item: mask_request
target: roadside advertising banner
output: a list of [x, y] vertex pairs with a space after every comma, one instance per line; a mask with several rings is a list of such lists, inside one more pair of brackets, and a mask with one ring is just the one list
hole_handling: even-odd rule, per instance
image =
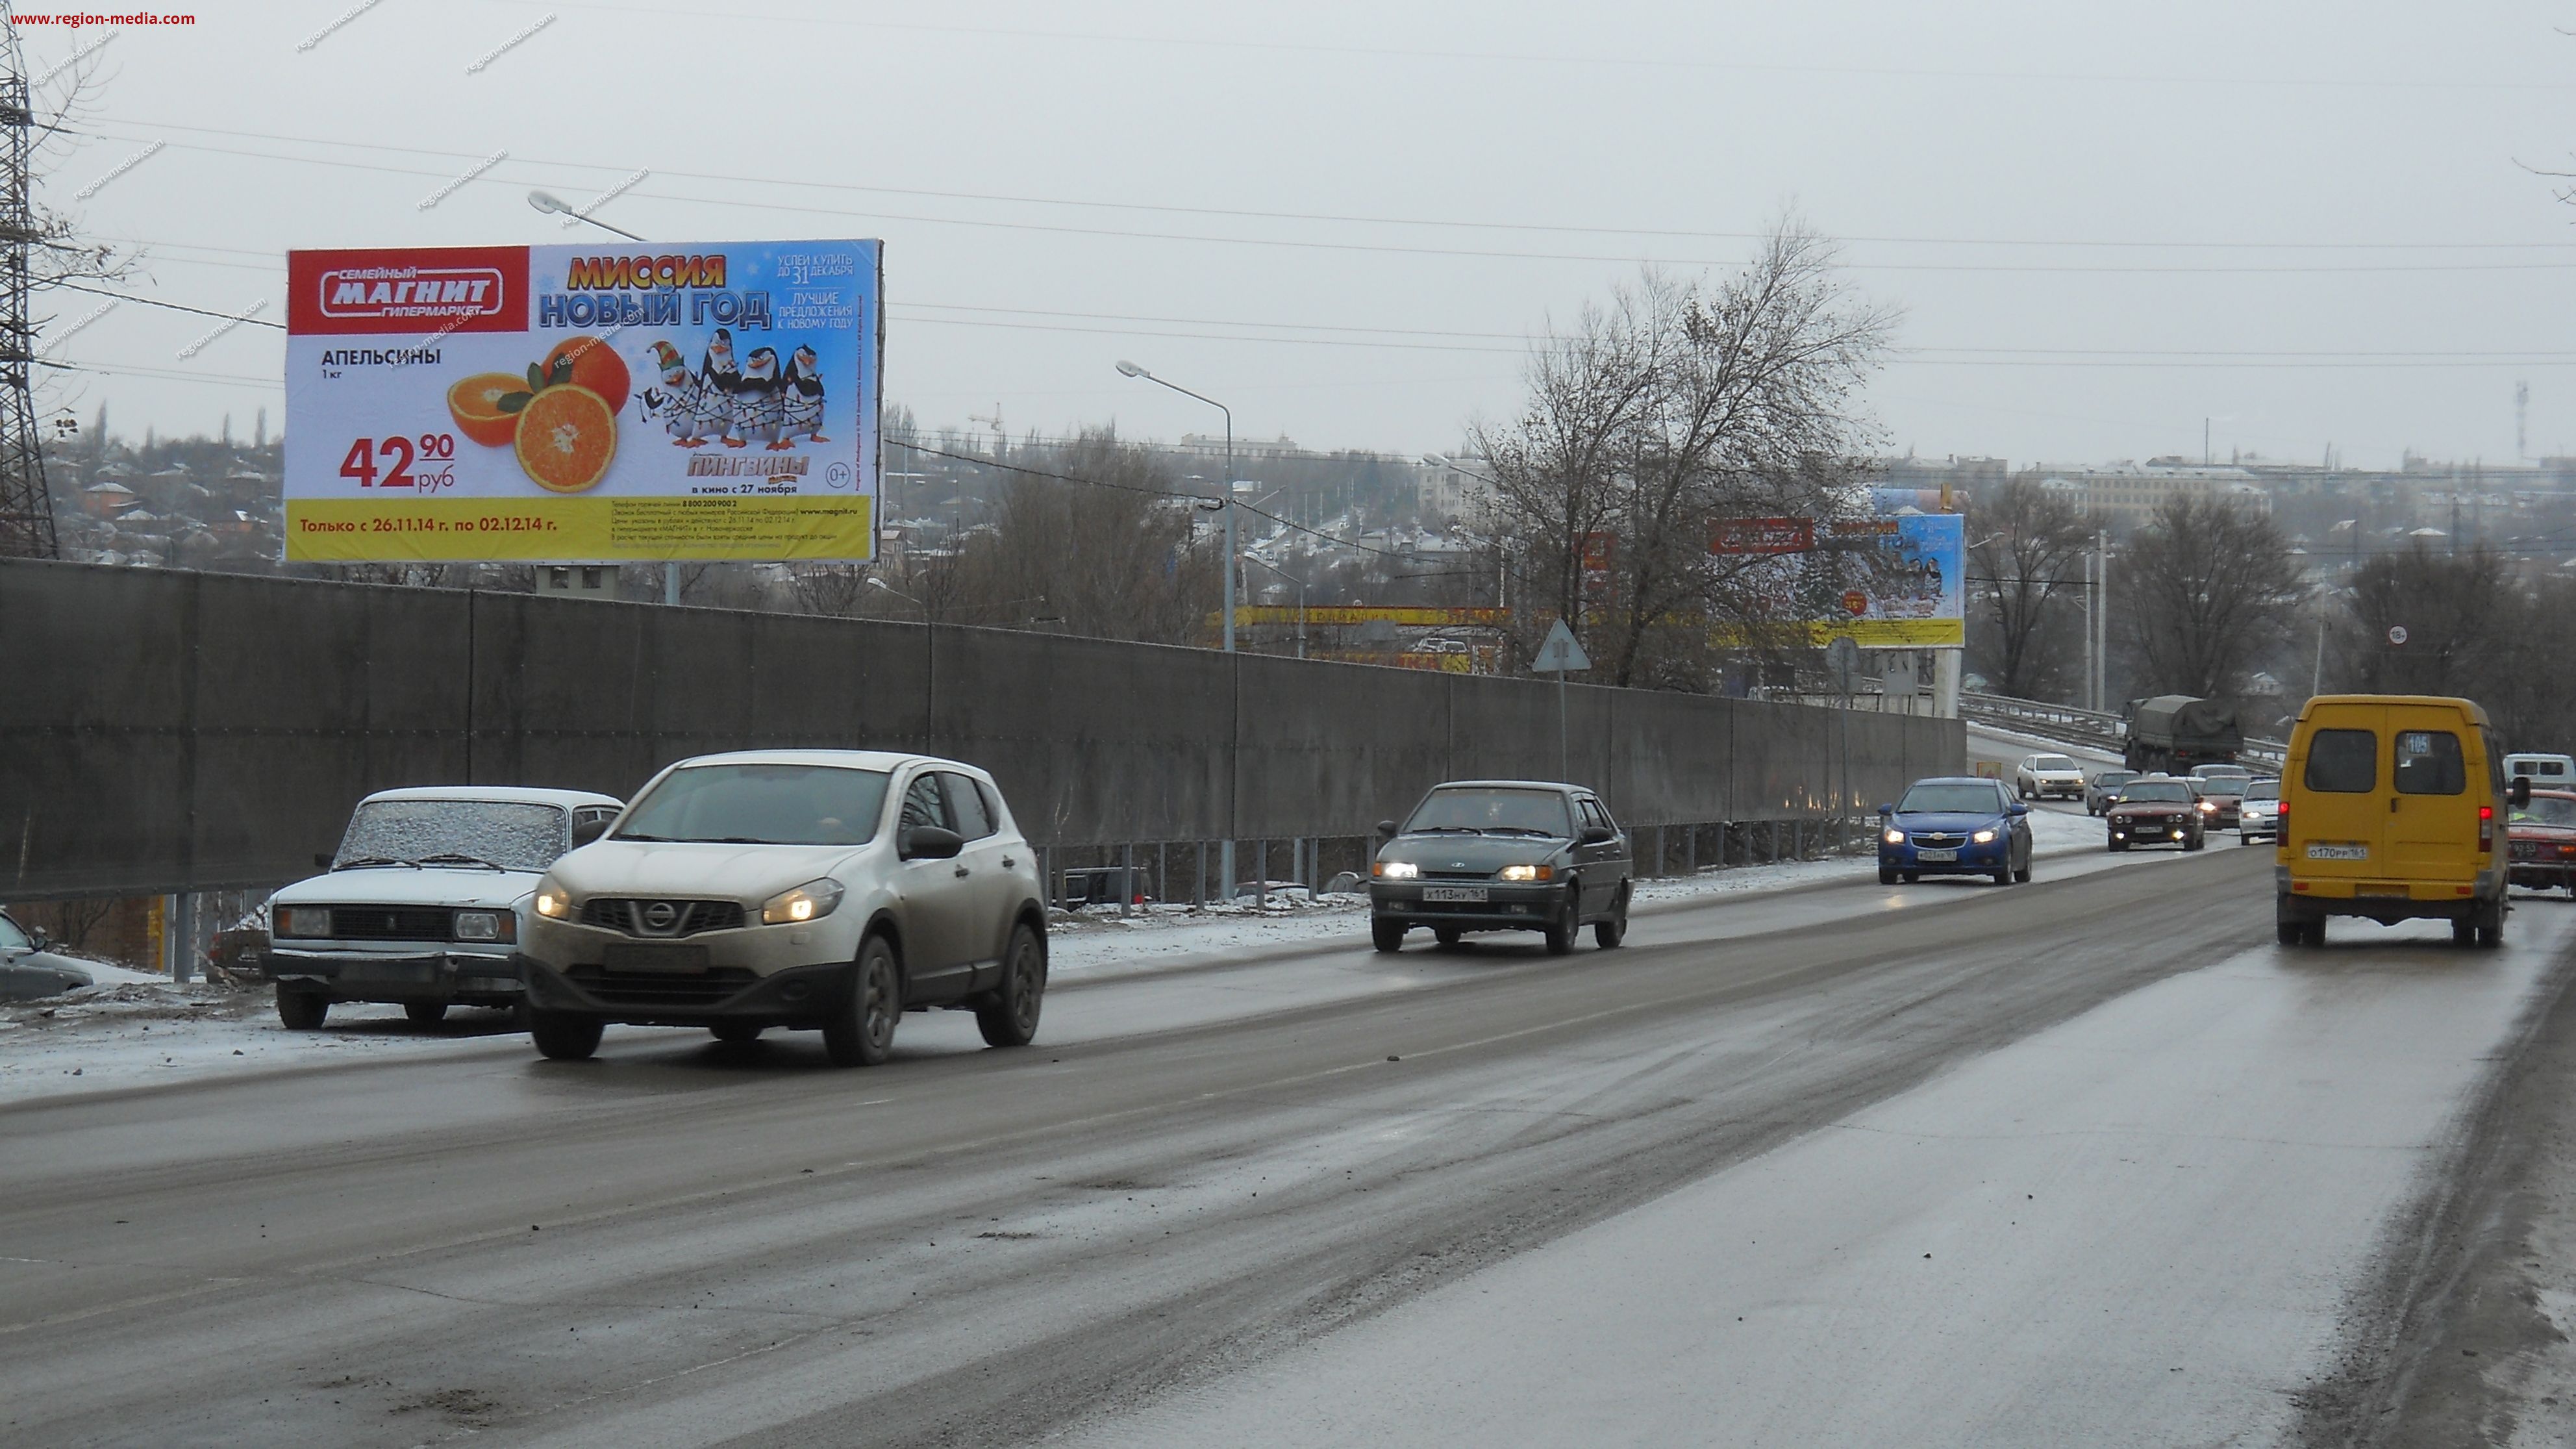
[[284, 475], [285, 557], [292, 561], [446, 561], [867, 560], [874, 554], [882, 345], [881, 242], [844, 241], [292, 251]]
[[[1848, 637], [1864, 648], [1964, 648], [1964, 517], [1957, 514], [1903, 514], [1844, 520], [1746, 520], [1734, 527], [1721, 526], [1712, 542], [1712, 555], [1743, 556], [1756, 584], [1770, 599], [1780, 625], [1819, 647], [1838, 637]], [[1808, 530], [1805, 549], [1794, 552], [1779, 546], [1797, 537], [1802, 527]], [[1741, 643], [1740, 630], [1719, 630], [1719, 644]]]

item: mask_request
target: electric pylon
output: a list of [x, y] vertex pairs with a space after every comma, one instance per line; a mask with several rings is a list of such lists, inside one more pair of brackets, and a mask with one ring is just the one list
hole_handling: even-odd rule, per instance
[[0, 556], [58, 558], [59, 547], [31, 387], [35, 332], [31, 315], [30, 250], [39, 230], [30, 189], [35, 125], [23, 52], [14, 24], [0, 10]]

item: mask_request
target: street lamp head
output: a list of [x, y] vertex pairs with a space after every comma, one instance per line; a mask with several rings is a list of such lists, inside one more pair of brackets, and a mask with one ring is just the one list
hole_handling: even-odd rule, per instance
[[1451, 460], [1445, 455], [1438, 453], [1427, 453], [1420, 456], [1420, 461], [1425, 465], [1435, 467], [1447, 467]]
[[527, 193], [527, 200], [532, 207], [542, 213], [561, 215], [571, 213], [572, 208], [559, 198], [543, 190], [532, 190]]
[[1133, 378], [1151, 377], [1146, 369], [1131, 361], [1122, 359], [1116, 362], [1116, 369], [1123, 375]]
[[886, 583], [882, 577], [871, 575], [865, 578], [866, 586], [873, 587], [886, 592], [892, 593], [896, 592]]

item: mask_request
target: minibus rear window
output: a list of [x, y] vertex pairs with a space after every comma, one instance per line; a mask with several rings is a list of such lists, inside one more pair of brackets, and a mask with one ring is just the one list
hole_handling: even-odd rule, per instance
[[2465, 793], [2465, 764], [2458, 735], [2447, 731], [2399, 731], [2396, 736], [2394, 783], [2400, 793], [2422, 795], [2457, 795]]
[[2312, 735], [2302, 781], [2308, 790], [2330, 793], [2370, 793], [2376, 788], [2376, 732], [2364, 729], [2319, 729]]

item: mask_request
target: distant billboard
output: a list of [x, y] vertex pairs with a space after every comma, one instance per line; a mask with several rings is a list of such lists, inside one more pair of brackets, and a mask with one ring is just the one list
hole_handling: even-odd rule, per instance
[[[1718, 555], [1744, 555], [1749, 590], [1764, 598], [1780, 632], [1796, 642], [1818, 645], [1846, 636], [1865, 648], [1964, 648], [1964, 518], [1956, 514], [1905, 514], [1845, 520], [1749, 520], [1755, 527], [1720, 532], [1710, 551]], [[1807, 527], [1806, 548], [1793, 551], [1780, 545], [1796, 538], [1799, 531], [1784, 524]], [[1746, 643], [1744, 629], [1720, 630], [1721, 644]]]
[[670, 245], [421, 248], [291, 252], [284, 485], [286, 559], [305, 561], [443, 561], [868, 560], [874, 553], [882, 344], [881, 242], [854, 240]]

